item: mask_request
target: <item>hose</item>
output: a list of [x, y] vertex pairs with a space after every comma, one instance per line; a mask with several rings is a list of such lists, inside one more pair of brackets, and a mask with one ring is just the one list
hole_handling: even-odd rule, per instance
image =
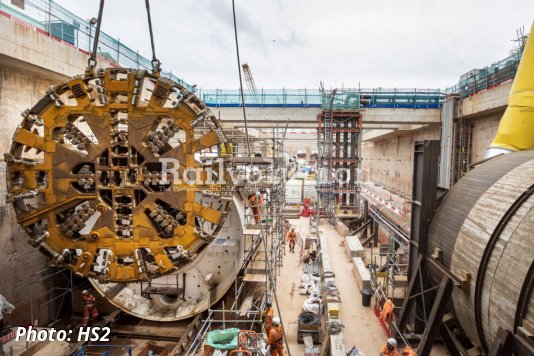
[[308, 325], [318, 325], [320, 322], [321, 318], [318, 314], [310, 312], [302, 312], [298, 317], [298, 322], [299, 324]]

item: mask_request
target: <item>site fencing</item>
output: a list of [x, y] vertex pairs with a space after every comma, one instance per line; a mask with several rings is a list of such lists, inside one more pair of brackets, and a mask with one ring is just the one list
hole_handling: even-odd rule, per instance
[[[250, 107], [306, 107], [329, 108], [332, 103], [332, 110], [356, 110], [360, 108], [438, 108], [446, 95], [438, 89], [400, 89], [396, 88], [388, 89], [379, 88], [371, 89], [346, 88], [337, 90], [332, 100], [332, 90], [322, 91], [318, 89], [259, 89], [256, 94], [249, 90], [244, 90], [245, 106]], [[212, 89], [199, 89], [200, 98], [209, 106], [216, 107], [241, 107], [241, 99], [239, 90]]]
[[[401, 89], [397, 88], [349, 89], [342, 89], [337, 92], [332, 103], [333, 110], [353, 110], [357, 108], [439, 108], [447, 94], [456, 94], [466, 97], [512, 80], [515, 76], [523, 48], [520, 44], [508, 57], [483, 68], [471, 70], [461, 76], [457, 84], [443, 90], [437, 89]], [[96, 26], [96, 19], [82, 19], [51, 0], [0, 0], [0, 14], [12, 19], [88, 54], [92, 47]], [[318, 89], [262, 89], [255, 93], [248, 90], [244, 91], [245, 105], [252, 107], [316, 107], [329, 108], [332, 91], [322, 91]], [[97, 52], [97, 59], [109, 66], [152, 69], [152, 61], [102, 31]], [[209, 107], [241, 107], [241, 99], [239, 90], [207, 89], [200, 91], [200, 96]], [[189, 84], [172, 73], [163, 71], [163, 75], [196, 92], [198, 88]]]

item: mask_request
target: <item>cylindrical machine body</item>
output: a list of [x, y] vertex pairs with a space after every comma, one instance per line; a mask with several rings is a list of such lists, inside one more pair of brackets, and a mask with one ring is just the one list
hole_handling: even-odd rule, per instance
[[[113, 305], [130, 314], [142, 319], [157, 321], [171, 321], [185, 319], [202, 312], [222, 298], [232, 285], [236, 278], [243, 255], [242, 226], [245, 206], [243, 201], [235, 193], [230, 213], [216, 239], [210, 243], [192, 263], [186, 267], [171, 274], [154, 279], [150, 283], [100, 283], [95, 279], [89, 279], [95, 289]], [[153, 294], [146, 293], [150, 287], [157, 288], [161, 291]], [[169, 294], [175, 287], [182, 291], [176, 294]]]
[[499, 328], [513, 331], [515, 326], [521, 325], [523, 318], [534, 323], [534, 310], [533, 295], [528, 293], [531, 288], [534, 256], [534, 197], [531, 193], [534, 182], [534, 151], [525, 151], [497, 157], [479, 165], [460, 180], [448, 193], [437, 212], [432, 223], [428, 246], [428, 254], [432, 254], [438, 247], [442, 252], [441, 261], [456, 275], [468, 281], [468, 286], [463, 290], [456, 287], [453, 293], [453, 305], [457, 316], [469, 337], [482, 345], [491, 345]]

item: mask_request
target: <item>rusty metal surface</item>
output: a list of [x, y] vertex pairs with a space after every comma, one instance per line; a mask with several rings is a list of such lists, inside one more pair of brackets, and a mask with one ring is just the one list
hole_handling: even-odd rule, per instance
[[[192, 263], [218, 234], [231, 206], [231, 198], [216, 192], [227, 182], [217, 184], [207, 181], [205, 172], [199, 175], [205, 181], [190, 186], [183, 182], [171, 185], [172, 175], [162, 176], [161, 158], [176, 158], [180, 163], [179, 171], [181, 179], [187, 168], [201, 168], [201, 163], [196, 159], [205, 149], [227, 144], [216, 117], [195, 95], [179, 84], [144, 71], [128, 69], [105, 69], [83, 77], [74, 77], [69, 82], [49, 89], [44, 97], [31, 109], [24, 112], [22, 123], [15, 133], [10, 153], [5, 156], [7, 162], [8, 202], [12, 202], [20, 225], [27, 233], [30, 243], [52, 256], [54, 263], [69, 268], [78, 275], [98, 279], [99, 283], [148, 281], [174, 272]], [[209, 205], [203, 203], [204, 195], [217, 198]]]

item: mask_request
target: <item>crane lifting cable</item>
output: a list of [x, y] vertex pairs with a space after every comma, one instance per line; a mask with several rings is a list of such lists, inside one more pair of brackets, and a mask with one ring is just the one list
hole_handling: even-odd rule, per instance
[[51, 257], [53, 265], [67, 268], [77, 276], [88, 278], [98, 292], [115, 306], [136, 317], [159, 321], [180, 320], [201, 313], [223, 296], [235, 280], [237, 263], [243, 256], [241, 215], [239, 209], [244, 210], [233, 189], [225, 189], [232, 183], [218, 160], [208, 159], [212, 152], [230, 150], [219, 120], [199, 98], [186, 87], [160, 75], [160, 63], [156, 56], [148, 0], [146, 6], [152, 51], [152, 71], [123, 68], [97, 68], [97, 51], [105, 1], [100, 0], [97, 29], [86, 72], [52, 88], [32, 107], [23, 112], [23, 118], [13, 137], [10, 152], [4, 155], [7, 166], [7, 202], [12, 203], [17, 220], [31, 245]]

